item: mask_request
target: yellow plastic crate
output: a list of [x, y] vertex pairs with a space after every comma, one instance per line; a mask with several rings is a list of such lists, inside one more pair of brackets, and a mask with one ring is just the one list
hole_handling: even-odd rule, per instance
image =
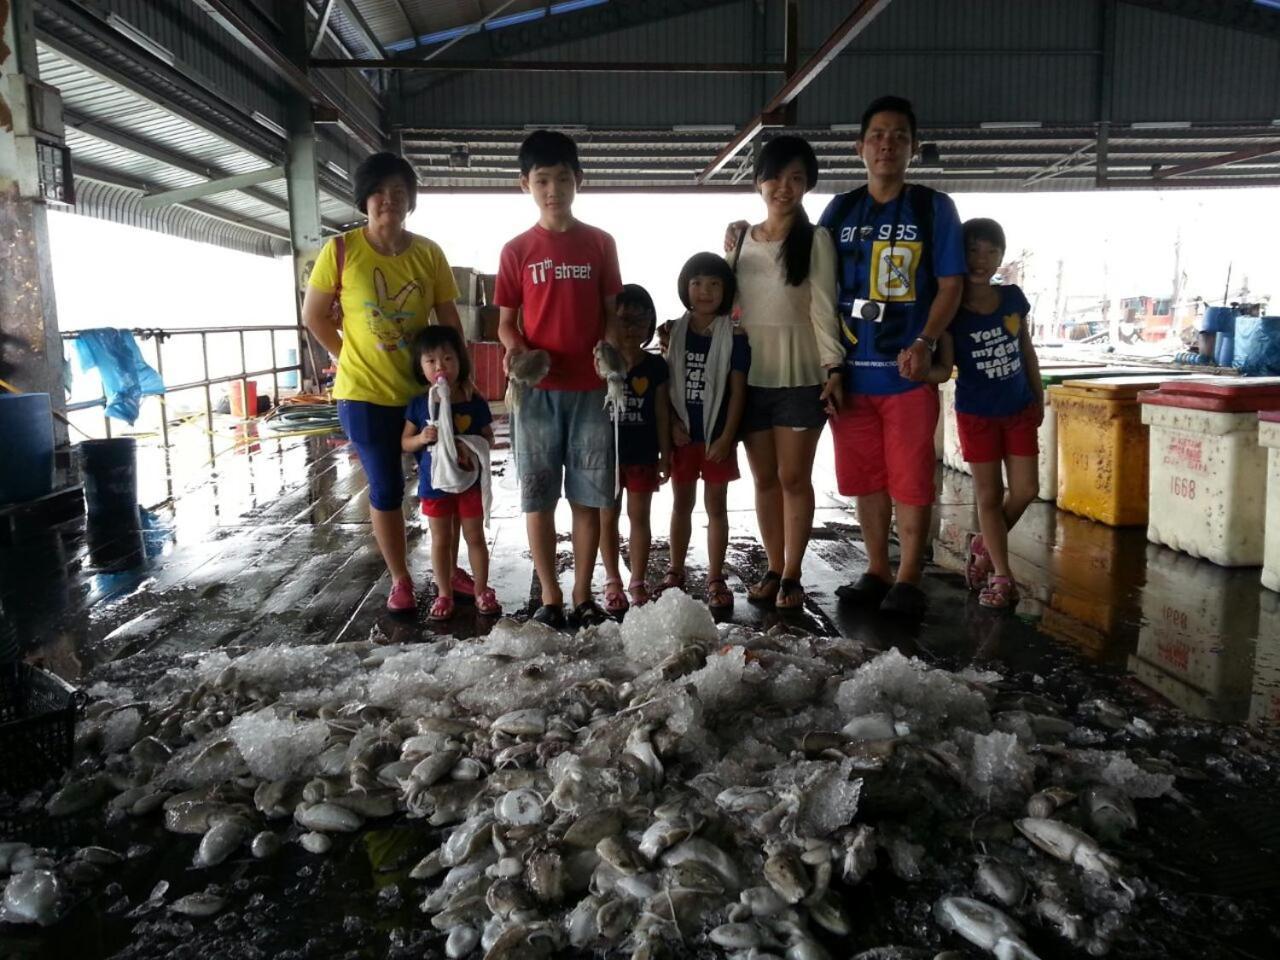
[[1058, 468], [1057, 503], [1060, 508], [1111, 526], [1145, 526], [1148, 519], [1148, 431], [1141, 418], [1141, 408], [1136, 399], [1139, 392], [1154, 389], [1170, 377], [1143, 375], [1068, 381], [1049, 388], [1057, 418], [1057, 446]]

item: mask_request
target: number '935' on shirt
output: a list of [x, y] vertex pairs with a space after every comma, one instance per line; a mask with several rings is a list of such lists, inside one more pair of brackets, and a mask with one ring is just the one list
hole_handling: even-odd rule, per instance
[[[449, 263], [439, 245], [426, 238], [413, 235], [408, 249], [394, 257], [378, 253], [368, 244], [362, 227], [344, 234], [345, 253], [340, 298], [343, 316], [343, 346], [337, 369], [334, 398], [403, 407], [421, 388], [413, 376], [410, 343], [415, 333], [427, 326], [435, 304], [455, 301], [458, 292]], [[324, 293], [333, 293], [339, 286], [335, 240], [331, 239], [323, 247], [308, 282], [310, 286]]]
[[[899, 196], [881, 205], [864, 189], [832, 198], [819, 221], [835, 239], [837, 256], [838, 308], [846, 354], [846, 389], [854, 393], [882, 395], [906, 392], [922, 385], [899, 375], [896, 355], [923, 331], [937, 290], [937, 278], [965, 275], [966, 265], [960, 220], [952, 199], [945, 194], [907, 183]], [[855, 300], [874, 300], [882, 305], [881, 318], [874, 321], [850, 315]]]
[[545, 349], [551, 360], [550, 373], [538, 386], [544, 389], [580, 391], [600, 388], [601, 382], [595, 371], [593, 348], [603, 336], [605, 327], [605, 298], [614, 296], [622, 289], [615, 242], [606, 231], [577, 222], [568, 231], [556, 232], [537, 225], [508, 242], [502, 250], [494, 297], [498, 306], [523, 310], [523, 334], [531, 349]]
[[1029, 318], [1030, 306], [1022, 291], [1015, 284], [995, 287], [1000, 296], [998, 307], [992, 313], [978, 314], [961, 306], [950, 328], [957, 367], [956, 408], [959, 412], [980, 416], [1003, 417], [1023, 411], [1034, 399], [1022, 355], [1020, 334]]

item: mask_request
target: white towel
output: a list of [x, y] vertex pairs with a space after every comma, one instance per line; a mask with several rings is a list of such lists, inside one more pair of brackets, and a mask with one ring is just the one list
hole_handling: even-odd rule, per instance
[[[437, 429], [437, 437], [432, 458], [431, 484], [435, 489], [452, 494], [461, 494], [480, 481], [485, 524], [489, 524], [492, 495], [490, 480], [490, 450], [488, 442], [483, 436], [465, 435], [455, 436], [451, 409], [450, 384], [440, 377], [429, 392], [429, 414]], [[472, 451], [472, 467], [464, 468], [458, 464], [458, 443]]]
[[[720, 409], [727, 394], [728, 380], [732, 355], [733, 321], [728, 315], [716, 317], [711, 328], [711, 345], [706, 360], [703, 411], [703, 441], [709, 445], [713, 439], [711, 433], [716, 423]], [[687, 431], [690, 429], [688, 412], [685, 400], [685, 343], [691, 315], [687, 313], [673, 322], [667, 356], [672, 386], [669, 394], [672, 407]]]

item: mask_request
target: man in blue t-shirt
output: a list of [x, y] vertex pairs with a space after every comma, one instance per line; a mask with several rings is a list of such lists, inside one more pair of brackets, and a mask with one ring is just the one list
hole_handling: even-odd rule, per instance
[[[936, 387], [926, 381], [936, 343], [949, 326], [960, 302], [966, 267], [960, 220], [949, 196], [905, 181], [908, 164], [919, 146], [916, 120], [911, 104], [901, 97], [880, 97], [863, 114], [856, 149], [869, 171], [867, 187], [834, 197], [819, 220], [836, 241], [838, 260], [838, 306], [845, 349], [845, 399], [840, 413], [832, 422], [838, 488], [843, 495], [857, 497], [857, 512], [870, 561], [867, 571], [855, 582], [838, 589], [841, 599], [876, 606], [884, 612], [921, 616], [925, 598], [919, 587], [933, 500], [935, 464], [934, 435], [939, 409]], [[889, 560], [889, 532], [895, 509], [901, 554], [895, 578]]]

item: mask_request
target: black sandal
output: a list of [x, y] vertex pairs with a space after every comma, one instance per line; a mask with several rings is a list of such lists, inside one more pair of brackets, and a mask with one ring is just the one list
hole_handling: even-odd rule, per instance
[[531, 619], [553, 629], [560, 630], [565, 629], [566, 621], [563, 604], [542, 604], [534, 613]]
[[612, 618], [593, 600], [587, 600], [575, 606], [568, 616], [568, 624], [575, 629], [597, 626]]
[[775, 601], [775, 605], [778, 610], [785, 611], [799, 610], [803, 608], [807, 595], [799, 580], [783, 578], [780, 582]]
[[869, 573], [864, 573], [857, 581], [838, 587], [835, 592], [840, 601], [850, 604], [871, 607], [878, 607], [889, 592], [892, 585]]
[[772, 570], [768, 570], [760, 581], [750, 587], [747, 592], [747, 598], [750, 603], [763, 605], [774, 604], [779, 593], [782, 581], [781, 574]]

